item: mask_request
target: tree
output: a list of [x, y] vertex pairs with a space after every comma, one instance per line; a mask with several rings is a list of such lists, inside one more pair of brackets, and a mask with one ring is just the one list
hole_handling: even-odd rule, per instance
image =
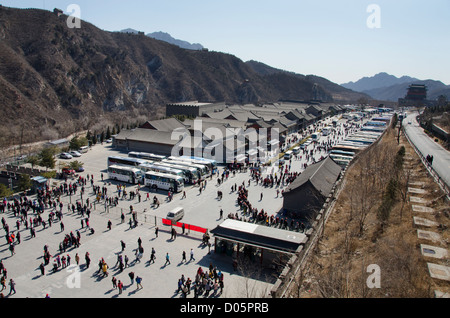
[[31, 188], [32, 186], [32, 184], [30, 176], [27, 174], [22, 174], [19, 179], [18, 185], [19, 191], [25, 191]]
[[0, 197], [8, 197], [12, 195], [13, 193], [14, 192], [5, 185], [4, 184], [0, 184]]
[[76, 170], [74, 171], [78, 171], [81, 167], [82, 168], [84, 164], [82, 162], [75, 160], [76, 161], [71, 161], [69, 165], [71, 169]]
[[39, 156], [35, 155], [32, 155], [27, 158], [27, 163], [30, 163], [32, 167], [33, 170], [34, 168], [34, 166], [39, 164], [40, 161]]
[[44, 148], [41, 152], [39, 156], [40, 158], [40, 165], [47, 168], [53, 169], [55, 166], [55, 161], [54, 156], [56, 152], [56, 148], [50, 147], [46, 148]]
[[109, 139], [111, 138], [111, 131], [109, 125], [107, 128], [106, 135], [106, 137], [104, 138]]

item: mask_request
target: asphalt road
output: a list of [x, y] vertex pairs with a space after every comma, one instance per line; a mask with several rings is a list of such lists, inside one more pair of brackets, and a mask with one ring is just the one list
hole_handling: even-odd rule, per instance
[[428, 155], [433, 155], [433, 160], [432, 167], [441, 178], [444, 183], [449, 187], [450, 185], [450, 152], [445, 149], [431, 138], [425, 134], [423, 128], [420, 127], [415, 117], [418, 115], [416, 112], [408, 114], [406, 119], [403, 120], [403, 124], [405, 132], [413, 143], [422, 154], [425, 158]]

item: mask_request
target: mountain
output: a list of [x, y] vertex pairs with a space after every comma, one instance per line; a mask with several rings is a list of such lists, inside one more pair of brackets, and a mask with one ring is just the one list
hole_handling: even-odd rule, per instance
[[342, 84], [340, 85], [344, 87], [358, 92], [365, 92], [369, 90], [400, 84], [412, 82], [418, 79], [407, 76], [402, 76], [400, 79], [395, 76], [384, 72], [382, 72], [370, 77], [364, 77], [359, 80], [355, 82], [351, 82]]
[[271, 102], [282, 99], [311, 100], [314, 85], [318, 84], [316, 90], [324, 101], [352, 102], [365, 95], [349, 91], [324, 79], [296, 75], [288, 72], [276, 72], [266, 75], [257, 72], [249, 65], [233, 55], [203, 50], [187, 50], [174, 45], [145, 36], [142, 32], [135, 33], [111, 32], [104, 31], [85, 21], [81, 21], [81, 28], [67, 28], [67, 16], [38, 9], [15, 9], [2, 6], [0, 11], [0, 115], [2, 122], [0, 129], [0, 147], [22, 143], [66, 137], [73, 133], [89, 129], [93, 132], [103, 130], [109, 125], [135, 123], [163, 116], [165, 103], [193, 100], [234, 103], [248, 103]]
[[[246, 62], [254, 71], [263, 76], [272, 77], [276, 74], [283, 74], [287, 76], [292, 76], [299, 79], [308, 81], [308, 82], [319, 85], [319, 94], [318, 99], [322, 99], [327, 100], [331, 99], [338, 103], [340, 102], [344, 103], [348, 101], [358, 102], [358, 100], [363, 99], [372, 99], [367, 94], [363, 93], [356, 92], [352, 90], [332, 82], [325, 78], [319, 76], [313, 75], [304, 75], [296, 73], [278, 69], [257, 61], [251, 60]], [[327, 92], [331, 95], [325, 97], [320, 95], [322, 93]]]
[[423, 80], [407, 76], [403, 76], [399, 78], [386, 73], [380, 73], [370, 77], [365, 77], [355, 82], [352, 82], [341, 84], [342, 86], [368, 95], [377, 100], [393, 101], [397, 102], [399, 98], [404, 98], [407, 92], [408, 88], [411, 84], [422, 84], [427, 86], [428, 90], [427, 95], [427, 99], [434, 100], [440, 95], [444, 95], [450, 98], [450, 85], [446, 85], [440, 81], [432, 80], [431, 79]]
[[200, 44], [196, 43], [192, 44], [186, 41], [181, 40], [173, 38], [170, 34], [164, 32], [158, 31], [160, 32], [153, 32], [146, 35], [152, 38], [170, 43], [178, 46], [182, 48], [193, 50], [202, 50], [204, 47]]

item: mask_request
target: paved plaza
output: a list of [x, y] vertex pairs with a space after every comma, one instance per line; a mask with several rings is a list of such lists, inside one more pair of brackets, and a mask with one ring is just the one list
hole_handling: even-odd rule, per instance
[[[172, 208], [179, 206], [184, 207], [185, 215], [181, 222], [198, 226], [212, 230], [230, 214], [241, 213], [236, 201], [237, 193], [231, 191], [231, 186], [244, 184], [249, 190], [249, 201], [259, 210], [264, 209], [270, 215], [275, 215], [282, 209], [283, 198], [276, 191], [285, 188], [265, 187], [250, 180], [252, 175], [247, 171], [232, 175], [219, 186], [216, 176], [207, 179], [206, 188], [200, 193], [198, 185], [185, 187], [186, 198], [182, 198], [182, 193], [175, 194], [171, 202], [167, 202], [167, 192], [152, 192], [144, 186], [140, 188], [141, 199], [119, 199], [119, 206], [107, 208], [102, 200], [97, 204], [89, 179], [82, 198], [79, 190], [73, 196], [62, 195], [64, 230], [58, 220], [44, 229], [42, 225], [36, 226], [36, 237], [31, 237], [29, 230], [20, 224], [21, 242], [15, 245], [15, 254], [11, 255], [6, 238], [0, 246], [0, 256], [7, 271], [6, 289], [2, 290], [3, 296], [41, 298], [47, 295], [53, 298], [106, 298], [115, 297], [178, 298], [183, 295], [178, 290], [178, 280], [182, 275], [193, 280], [199, 267], [207, 271], [211, 265], [224, 274], [224, 292], [209, 297], [240, 298], [256, 298], [267, 297], [276, 278], [269, 271], [246, 273], [234, 270], [231, 256], [214, 253], [214, 239], [211, 247], [202, 244], [202, 233], [194, 232], [182, 234], [179, 227], [176, 239], [171, 238], [170, 227], [160, 224]], [[95, 146], [76, 160], [84, 162], [85, 172], [78, 174], [83, 177], [93, 176], [94, 186], [106, 187], [108, 196], [117, 196], [117, 184], [107, 180], [106, 160], [109, 155], [125, 154], [113, 149], [109, 143]], [[81, 222], [85, 217], [67, 210], [68, 204], [77, 201], [84, 201], [88, 198], [92, 206], [89, 224], [96, 231], [93, 235]], [[60, 254], [59, 245], [67, 234], [77, 231], [81, 233], [81, 245], [77, 248], [72, 247]], [[52, 263], [57, 255], [70, 255], [72, 265], [52, 273]], [[52, 257], [42, 276], [39, 266], [43, 261], [44, 245], [48, 246]], [[128, 255], [129, 265], [121, 273], [116, 265], [118, 254]], [[11, 230], [17, 233], [15, 216], [10, 212], [2, 214]], [[303, 155], [300, 160], [292, 159], [291, 171], [302, 171], [306, 159]], [[137, 289], [136, 282], [132, 283], [128, 275], [131, 271], [143, 278], [142, 283], [143, 288]], [[109, 275], [104, 277], [97, 264], [102, 257], [109, 266]], [[131, 217], [130, 206], [137, 212], [138, 226], [131, 229], [128, 222]], [[112, 276], [123, 282], [124, 288], [122, 294], [112, 286]], [[137, 262], [135, 255], [140, 237], [144, 250], [143, 257]], [[16, 292], [8, 296], [10, 278], [14, 279]], [[149, 264], [150, 252], [153, 247], [156, 252], [156, 262]], [[152, 199], [156, 195], [161, 203], [158, 208], [151, 207]], [[91, 265], [86, 267], [85, 252], [90, 253]], [[317, 152], [313, 157], [318, 161], [326, 152]], [[136, 190], [138, 186], [127, 184], [127, 191]], [[50, 209], [46, 209], [42, 219], [47, 220]], [[51, 186], [57, 186], [62, 180], [52, 180]], [[217, 198], [217, 191], [223, 191], [222, 201]], [[182, 251], [186, 252], [187, 261], [182, 262]], [[191, 248], [196, 260], [189, 260]], [[170, 264], [165, 265], [167, 252], [170, 257]], [[121, 250], [121, 240], [126, 243], [125, 251]], [[75, 261], [76, 253], [80, 257], [79, 267]], [[109, 219], [112, 223], [111, 231], [106, 227]], [[123, 223], [120, 218], [122, 211], [126, 217]], [[158, 237], [154, 234], [157, 225], [159, 230]], [[1, 236], [5, 239], [5, 231], [1, 229]], [[223, 219], [218, 213], [223, 208]], [[219, 176], [224, 168], [219, 166]], [[146, 200], [148, 191], [151, 200]], [[193, 297], [193, 291], [187, 297]]]

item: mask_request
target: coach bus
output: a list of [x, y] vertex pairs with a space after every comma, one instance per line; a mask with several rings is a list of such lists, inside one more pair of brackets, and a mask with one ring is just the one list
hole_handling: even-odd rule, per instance
[[185, 162], [196, 165], [202, 166], [206, 169], [202, 169], [202, 177], [207, 177], [211, 176], [213, 169], [212, 163], [206, 161], [202, 161], [190, 158], [184, 157], [180, 157], [172, 156], [168, 159], [171, 160]]
[[149, 171], [145, 173], [144, 181], [146, 186], [154, 190], [160, 189], [169, 191], [177, 193], [183, 191], [184, 187], [184, 182], [182, 177], [177, 176], [169, 174], [152, 171]]
[[107, 161], [108, 167], [112, 165], [117, 165], [126, 166], [137, 167], [141, 164], [143, 164], [147, 162], [146, 160], [135, 158], [116, 156], [109, 156]]
[[204, 162], [208, 164], [213, 174], [216, 172], [217, 168], [217, 161], [213, 159], [199, 157], [191, 156], [192, 157], [186, 156], [181, 156], [180, 158], [192, 159], [200, 162]]
[[142, 152], [129, 152], [128, 155], [129, 157], [138, 158], [151, 161], [158, 162], [159, 162], [166, 158], [165, 156], [161, 155], [154, 154], [150, 153]]
[[187, 166], [185, 165], [180, 165], [175, 163], [163, 162], [155, 162], [154, 165], [180, 170], [183, 172], [183, 176], [185, 184], [197, 184], [199, 180], [199, 175], [196, 168]]
[[191, 160], [187, 159], [182, 160], [178, 157], [170, 157], [162, 162], [171, 162], [179, 164], [183, 164], [196, 168], [199, 173], [200, 173], [199, 178], [202, 179], [211, 176], [211, 171], [206, 163], [201, 164], [196, 161]]
[[184, 180], [184, 175], [183, 171], [175, 169], [170, 167], [166, 167], [150, 163], [145, 163], [147, 164], [142, 164], [138, 167], [145, 173], [151, 171], [159, 172], [169, 174], [175, 175], [183, 178]]
[[108, 167], [108, 178], [112, 180], [124, 182], [134, 184], [142, 183], [143, 179], [143, 175], [141, 170], [139, 168], [123, 166], [116, 165], [112, 165]]

